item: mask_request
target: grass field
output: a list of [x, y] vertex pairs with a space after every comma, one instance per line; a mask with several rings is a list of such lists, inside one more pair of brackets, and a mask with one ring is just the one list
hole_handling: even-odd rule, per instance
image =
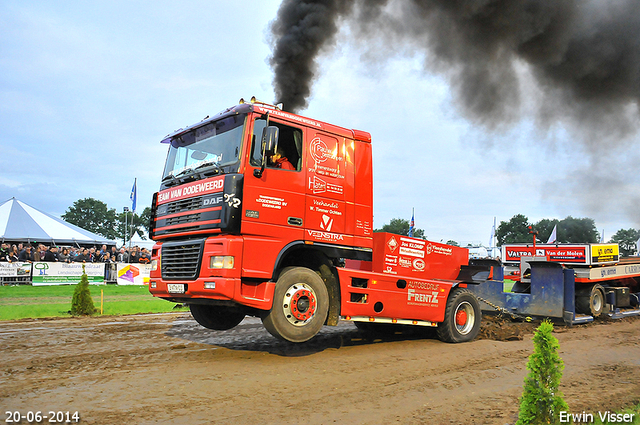
[[[0, 320], [10, 320], [30, 318], [61, 317], [68, 317], [75, 285], [41, 286], [17, 285], [15, 286], [0, 286]], [[143, 313], [156, 313], [174, 311], [175, 304], [167, 301], [155, 298], [150, 294], [146, 286], [89, 285], [94, 304], [100, 315], [101, 291], [103, 291], [103, 315], [119, 315]], [[179, 310], [187, 311], [185, 307]]]
[[[38, 286], [24, 285], [0, 286], [0, 320], [9, 320], [33, 318], [58, 317], [68, 317], [75, 285]], [[146, 286], [129, 285], [125, 286], [111, 285], [90, 285], [91, 294], [99, 315], [100, 309], [101, 290], [104, 292], [103, 307], [103, 315], [116, 315], [146, 313], [157, 313], [183, 310], [187, 312], [188, 308], [174, 309], [175, 304], [151, 296]], [[505, 291], [510, 291], [513, 281], [505, 281]]]

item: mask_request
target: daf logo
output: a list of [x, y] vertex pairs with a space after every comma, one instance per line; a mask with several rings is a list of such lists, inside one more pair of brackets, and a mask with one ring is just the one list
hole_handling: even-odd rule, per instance
[[203, 204], [201, 205], [205, 206], [216, 205], [222, 202], [222, 196], [210, 196], [212, 197], [204, 198], [203, 200]]

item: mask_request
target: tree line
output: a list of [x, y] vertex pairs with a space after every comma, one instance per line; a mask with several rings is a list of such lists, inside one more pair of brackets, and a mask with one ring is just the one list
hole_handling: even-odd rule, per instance
[[[529, 243], [533, 241], [533, 235], [531, 231], [537, 232], [537, 242], [546, 243], [556, 227], [556, 243], [600, 243], [601, 236], [596, 227], [594, 219], [588, 218], [576, 218], [569, 216], [562, 220], [554, 219], [544, 219], [532, 224], [527, 217], [521, 214], [516, 214], [508, 221], [502, 221], [496, 230], [496, 238], [499, 246], [510, 243]], [[620, 229], [610, 238], [610, 242], [619, 244], [621, 255], [626, 256], [633, 255], [636, 250], [636, 243], [640, 237], [640, 230], [631, 229]]]
[[[497, 246], [512, 243], [532, 243], [533, 239], [532, 231], [537, 232], [536, 243], [546, 243], [556, 226], [556, 242], [581, 244], [586, 243], [598, 243], [601, 237], [592, 218], [576, 218], [569, 216], [564, 219], [543, 219], [535, 223], [530, 222], [524, 214], [517, 214], [507, 221], [502, 221], [496, 230], [496, 236]], [[636, 243], [640, 237], [640, 230], [631, 229], [620, 229], [611, 237], [610, 242], [619, 244], [621, 255], [626, 256], [633, 255], [636, 250]], [[408, 236], [410, 224], [409, 219], [395, 218], [373, 232], [385, 232]], [[424, 230], [415, 228], [414, 237], [422, 239], [426, 238]], [[460, 246], [456, 241], [450, 240], [446, 244]]]
[[[537, 242], [545, 243], [556, 226], [556, 243], [598, 243], [601, 236], [596, 227], [595, 221], [590, 218], [576, 218], [569, 216], [562, 220], [554, 219], [544, 219], [532, 224], [524, 214], [516, 214], [508, 221], [501, 221], [496, 230], [496, 238], [498, 246], [511, 243], [529, 243], [533, 241], [532, 231], [537, 232]], [[146, 207], [141, 214], [119, 213], [113, 208], [108, 208], [104, 202], [91, 198], [85, 198], [74, 202], [61, 217], [66, 221], [82, 228], [110, 239], [125, 238], [125, 225], [127, 229], [127, 239], [136, 233], [144, 240], [150, 229], [151, 207]], [[636, 242], [640, 237], [640, 230], [631, 228], [618, 230], [611, 238], [610, 242], [619, 244], [621, 255], [626, 256], [633, 255], [636, 250]], [[395, 218], [373, 232], [385, 232], [408, 236], [410, 225], [409, 219]], [[426, 239], [423, 229], [415, 228], [413, 236], [417, 238]], [[457, 241], [449, 240], [446, 244], [458, 246]]]
[[125, 230], [126, 232], [126, 238], [125, 243], [137, 233], [144, 240], [150, 229], [151, 207], [146, 207], [141, 214], [137, 214], [129, 212], [117, 213], [116, 209], [108, 207], [104, 202], [91, 198], [86, 198], [75, 201], [60, 217], [67, 222], [110, 239], [125, 239]]

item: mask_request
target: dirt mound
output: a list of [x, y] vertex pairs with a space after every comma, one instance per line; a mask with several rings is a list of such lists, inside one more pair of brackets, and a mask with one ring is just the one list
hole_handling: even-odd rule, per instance
[[489, 316], [485, 315], [483, 318], [478, 339], [486, 339], [498, 341], [514, 341], [523, 340], [525, 336], [533, 334], [538, 325], [536, 322], [526, 322], [518, 321], [502, 316]]

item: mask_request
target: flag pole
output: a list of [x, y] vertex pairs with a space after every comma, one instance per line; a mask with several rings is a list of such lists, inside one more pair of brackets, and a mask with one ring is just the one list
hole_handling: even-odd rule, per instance
[[130, 196], [130, 198], [132, 202], [132, 215], [131, 226], [132, 228], [130, 233], [129, 242], [129, 253], [131, 250], [131, 241], [133, 234], [133, 221], [135, 213], [137, 200], [137, 178], [134, 178], [134, 182]]

